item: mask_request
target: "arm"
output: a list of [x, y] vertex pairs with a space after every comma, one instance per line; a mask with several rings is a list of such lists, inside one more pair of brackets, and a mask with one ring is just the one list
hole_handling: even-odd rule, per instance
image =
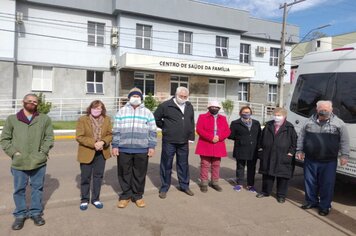
[[95, 147], [95, 140], [93, 137], [89, 137], [85, 135], [85, 129], [84, 122], [82, 118], [79, 118], [77, 123], [76, 132], [76, 139], [78, 143], [89, 148], [94, 149]]
[[213, 133], [210, 133], [205, 130], [203, 123], [204, 122], [202, 117], [201, 114], [198, 118], [196, 129], [197, 132], [200, 137], [201, 138], [207, 141], [212, 142], [212, 141], [214, 137]]
[[231, 132], [228, 125], [226, 117], [222, 116], [221, 120], [222, 124], [222, 129], [220, 134], [219, 135], [219, 141], [223, 141], [227, 138], [228, 138]]
[[190, 141], [194, 141], [195, 139], [195, 125], [194, 114], [194, 110], [192, 106], [191, 105], [192, 109], [191, 120], [192, 128], [189, 138]]
[[120, 109], [117, 113], [115, 117], [113, 131], [112, 147], [114, 148], [118, 148], [119, 147], [120, 139], [120, 134], [121, 118], [121, 113], [122, 109]]
[[163, 117], [164, 113], [162, 104], [160, 104], [157, 108], [154, 113], [155, 120], [157, 127], [161, 128], [162, 129], [164, 124], [163, 119]]
[[47, 116], [44, 134], [44, 139], [43, 137], [42, 144], [40, 150], [42, 152], [48, 155], [49, 151], [53, 146], [54, 142], [54, 136], [52, 123], [50, 118], [48, 117]]
[[104, 137], [102, 137], [102, 140], [105, 144], [104, 143], [105, 147], [109, 147], [111, 142], [112, 142], [112, 125], [111, 120], [108, 116], [107, 118], [108, 120], [108, 126]]
[[13, 145], [12, 144], [12, 140], [13, 126], [9, 118], [9, 116], [6, 120], [5, 124], [2, 131], [0, 141], [1, 146], [4, 151], [8, 156], [12, 157], [17, 151]]
[[350, 141], [348, 131], [345, 124], [343, 124], [340, 128], [340, 148], [339, 148], [341, 155], [342, 158], [348, 159], [350, 151]]
[[156, 125], [155, 118], [151, 111], [148, 112], [149, 115], [147, 123], [148, 127], [148, 133], [149, 131], [148, 138], [148, 146], [150, 149], [154, 149], [157, 144], [157, 129]]
[[290, 131], [292, 131], [291, 134], [291, 144], [288, 151], [288, 155], [294, 156], [296, 154], [297, 140], [297, 134], [294, 128]]
[[235, 130], [233, 126], [233, 122], [231, 122], [230, 127], [230, 134], [228, 138], [234, 140], [235, 140], [236, 136], [236, 134]]

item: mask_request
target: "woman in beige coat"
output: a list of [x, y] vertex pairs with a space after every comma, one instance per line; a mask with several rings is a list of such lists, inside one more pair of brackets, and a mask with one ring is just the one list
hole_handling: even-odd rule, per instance
[[103, 205], [99, 198], [105, 165], [106, 159], [110, 158], [110, 144], [112, 140], [112, 126], [110, 117], [106, 116], [106, 109], [104, 104], [100, 100], [96, 100], [91, 103], [87, 109], [87, 114], [79, 118], [76, 129], [76, 139], [79, 144], [77, 157], [80, 164], [81, 174], [81, 199], [80, 210], [87, 210], [90, 198], [90, 184], [93, 175], [91, 203], [97, 208], [99, 209], [103, 208]]

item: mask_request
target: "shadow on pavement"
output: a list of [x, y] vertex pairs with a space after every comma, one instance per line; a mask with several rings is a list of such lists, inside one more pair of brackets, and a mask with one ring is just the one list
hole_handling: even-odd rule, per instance
[[121, 193], [121, 188], [118, 181], [117, 168], [117, 166], [115, 165], [110, 169], [105, 171], [103, 178], [103, 184], [111, 186], [111, 187], [115, 193], [119, 194], [120, 191]]
[[45, 207], [48, 201], [51, 197], [52, 194], [59, 188], [60, 184], [57, 178], [52, 178], [50, 174], [46, 174], [45, 177], [44, 190], [43, 203], [43, 204]]

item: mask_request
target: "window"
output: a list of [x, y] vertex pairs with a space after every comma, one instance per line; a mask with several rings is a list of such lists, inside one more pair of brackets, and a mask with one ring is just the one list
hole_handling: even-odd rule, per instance
[[101, 71], [87, 71], [87, 78], [86, 82], [87, 88], [87, 93], [103, 94], [104, 93], [103, 86], [103, 72]]
[[240, 63], [250, 63], [250, 46], [249, 44], [245, 44], [241, 43], [240, 46], [240, 55], [239, 59]]
[[271, 103], [276, 103], [277, 99], [277, 85], [270, 84], [269, 86], [268, 95], [268, 102]]
[[221, 79], [209, 79], [209, 94], [208, 94], [210, 98], [225, 98], [225, 80]]
[[216, 56], [219, 57], [223, 57], [227, 58], [228, 56], [228, 38], [226, 37], [216, 36]]
[[151, 50], [152, 32], [152, 26], [137, 24], [136, 27], [136, 48], [141, 49]]
[[151, 94], [154, 95], [155, 89], [155, 85], [154, 74], [150, 73], [136, 72], [134, 74], [134, 86], [140, 89], [143, 93], [145, 95]]
[[192, 54], [192, 32], [180, 31], [179, 30], [178, 48], [178, 53], [181, 54]]
[[52, 67], [45, 67], [35, 66], [33, 67], [32, 76], [32, 91], [52, 91], [53, 80], [52, 75]]
[[277, 48], [272, 48], [271, 46], [270, 51], [270, 66], [278, 66], [278, 65], [279, 49]]
[[177, 88], [180, 87], [184, 87], [188, 88], [188, 77], [186, 76], [182, 76], [175, 75], [171, 76], [171, 84], [170, 89], [171, 87], [170, 95], [174, 96]]
[[91, 46], [103, 47], [104, 45], [104, 38], [105, 28], [105, 24], [103, 23], [92, 22], [88, 21], [88, 45]]
[[248, 101], [248, 85], [250, 84], [246, 83], [239, 83], [238, 88], [238, 100], [241, 101]]
[[319, 40], [317, 40], [317, 48], [320, 48], [321, 44], [321, 41]]

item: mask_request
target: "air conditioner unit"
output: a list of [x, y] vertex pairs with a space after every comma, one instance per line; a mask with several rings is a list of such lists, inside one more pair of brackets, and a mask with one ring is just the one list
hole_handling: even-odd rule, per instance
[[114, 36], [116, 37], [112, 37], [111, 40], [111, 46], [113, 47], [117, 47], [118, 45], [118, 37]]
[[16, 23], [19, 24], [23, 24], [23, 13], [21, 12], [16, 12]]
[[266, 47], [261, 46], [257, 46], [257, 53], [262, 54], [266, 53]]
[[111, 30], [111, 36], [113, 36], [111, 37], [118, 36], [118, 27], [112, 27]]
[[115, 56], [113, 56], [110, 61], [110, 68], [112, 69], [116, 68], [118, 64]]

